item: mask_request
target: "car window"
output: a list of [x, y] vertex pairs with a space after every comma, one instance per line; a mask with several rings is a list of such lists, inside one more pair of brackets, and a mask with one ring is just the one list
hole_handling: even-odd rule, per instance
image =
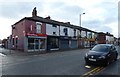
[[92, 50], [93, 51], [104, 52], [108, 52], [110, 47], [105, 45], [97, 45], [93, 47]]
[[116, 49], [113, 45], [111, 49], [112, 51], [113, 53]]

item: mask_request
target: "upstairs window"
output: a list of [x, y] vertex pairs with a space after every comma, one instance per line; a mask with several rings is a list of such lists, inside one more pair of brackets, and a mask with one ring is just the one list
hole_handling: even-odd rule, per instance
[[76, 37], [76, 29], [74, 29], [74, 37]]
[[54, 24], [51, 26], [57, 28], [57, 25]]
[[56, 32], [53, 32], [53, 35], [56, 35]]
[[41, 29], [42, 23], [38, 22], [36, 22], [36, 33], [41, 33]]
[[64, 28], [63, 31], [65, 34], [66, 37], [68, 34], [68, 29], [66, 28]]

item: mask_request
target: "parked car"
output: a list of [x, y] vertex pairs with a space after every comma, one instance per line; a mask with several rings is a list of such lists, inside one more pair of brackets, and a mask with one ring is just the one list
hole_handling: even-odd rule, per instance
[[111, 63], [112, 62], [117, 60], [118, 54], [118, 53], [114, 45], [108, 44], [99, 44], [95, 45], [92, 49], [89, 50], [91, 51], [87, 52], [84, 58], [85, 58], [85, 64], [88, 65], [96, 64], [99, 65], [105, 65], [105, 66]]

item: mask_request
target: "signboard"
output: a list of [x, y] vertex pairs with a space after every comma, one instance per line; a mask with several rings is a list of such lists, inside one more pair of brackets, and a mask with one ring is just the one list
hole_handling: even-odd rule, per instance
[[46, 34], [36, 33], [37, 34], [33, 33], [26, 33], [26, 36], [36, 36], [47, 37], [47, 35]]

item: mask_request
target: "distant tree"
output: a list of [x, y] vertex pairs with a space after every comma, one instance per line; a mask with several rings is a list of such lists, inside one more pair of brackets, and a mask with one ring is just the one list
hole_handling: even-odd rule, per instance
[[5, 47], [5, 43], [7, 40], [8, 39], [3, 39], [2, 42], [2, 47]]

